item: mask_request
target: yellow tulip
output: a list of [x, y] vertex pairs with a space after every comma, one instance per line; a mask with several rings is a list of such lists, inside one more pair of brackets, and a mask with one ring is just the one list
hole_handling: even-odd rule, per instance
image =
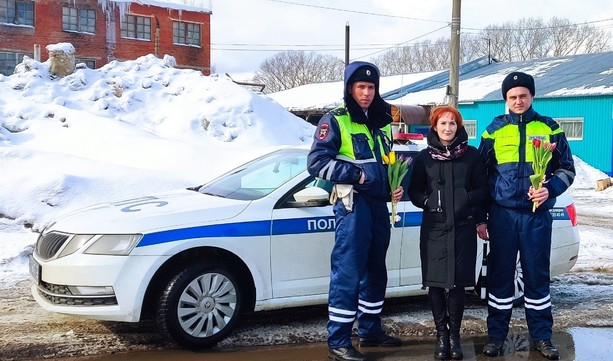
[[390, 151], [389, 156], [389, 162], [388, 164], [392, 165], [396, 162], [396, 158], [395, 151]]
[[389, 164], [390, 160], [384, 153], [382, 156], [383, 161], [385, 164]]

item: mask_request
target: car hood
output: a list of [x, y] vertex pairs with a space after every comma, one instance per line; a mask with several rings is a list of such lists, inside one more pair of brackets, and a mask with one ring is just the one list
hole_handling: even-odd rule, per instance
[[178, 190], [178, 191], [148, 196], [110, 203], [99, 204], [74, 211], [59, 219], [46, 230], [81, 234], [119, 234], [148, 233], [183, 227], [195, 226], [230, 219], [242, 212], [250, 203], [250, 201], [228, 199], [204, 194], [189, 190]]

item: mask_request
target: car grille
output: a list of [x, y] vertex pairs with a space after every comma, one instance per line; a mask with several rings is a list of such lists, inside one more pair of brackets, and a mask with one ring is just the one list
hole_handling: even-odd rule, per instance
[[43, 281], [38, 286], [38, 293], [49, 301], [50, 303], [58, 305], [75, 306], [101, 306], [118, 305], [117, 300], [115, 296], [92, 297], [76, 296], [72, 295], [72, 294], [67, 286], [48, 283]]
[[53, 257], [60, 249], [70, 236], [70, 235], [52, 232], [47, 234], [42, 234], [39, 238], [36, 244], [36, 248], [35, 252], [38, 257], [43, 260], [47, 260]]

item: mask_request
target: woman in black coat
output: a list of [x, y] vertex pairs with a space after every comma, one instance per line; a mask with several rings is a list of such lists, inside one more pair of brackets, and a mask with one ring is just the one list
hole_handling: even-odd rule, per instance
[[437, 343], [434, 355], [435, 359], [450, 359], [459, 360], [463, 358], [459, 333], [464, 310], [465, 288], [475, 286], [475, 274], [477, 243], [476, 225], [485, 221], [485, 203], [488, 193], [488, 188], [485, 169], [480, 156], [476, 148], [468, 145], [468, 137], [463, 125], [461, 114], [450, 105], [434, 108], [430, 116], [431, 129], [427, 136], [428, 148], [421, 151], [414, 162], [409, 190], [409, 198], [414, 205], [423, 209], [423, 218], [420, 230], [420, 249], [423, 286], [429, 288], [428, 292], [435, 325], [437, 332]]

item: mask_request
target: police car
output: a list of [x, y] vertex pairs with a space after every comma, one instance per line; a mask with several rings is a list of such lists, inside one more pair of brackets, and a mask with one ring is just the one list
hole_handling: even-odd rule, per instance
[[[310, 176], [306, 170], [308, 147], [290, 147], [276, 150], [243, 165], [201, 186], [117, 202], [97, 205], [71, 213], [46, 227], [38, 239], [29, 265], [34, 281], [32, 295], [42, 307], [49, 311], [102, 320], [136, 322], [146, 318], [155, 318], [161, 335], [187, 348], [198, 349], [212, 346], [227, 336], [236, 325], [241, 313], [327, 303], [330, 266], [329, 257], [334, 241], [335, 222], [329, 199], [330, 183]], [[419, 228], [422, 213], [405, 198], [398, 206], [400, 220], [394, 226], [386, 262], [388, 271], [387, 298], [422, 294], [419, 249]], [[574, 206], [567, 197], [560, 197], [553, 213], [555, 219], [551, 263], [552, 276], [571, 270], [577, 258], [579, 243]], [[409, 143], [396, 148], [397, 152], [415, 156], [421, 147]], [[480, 279], [483, 253], [479, 252], [475, 276]], [[521, 292], [521, 272], [518, 272], [518, 292]]]

